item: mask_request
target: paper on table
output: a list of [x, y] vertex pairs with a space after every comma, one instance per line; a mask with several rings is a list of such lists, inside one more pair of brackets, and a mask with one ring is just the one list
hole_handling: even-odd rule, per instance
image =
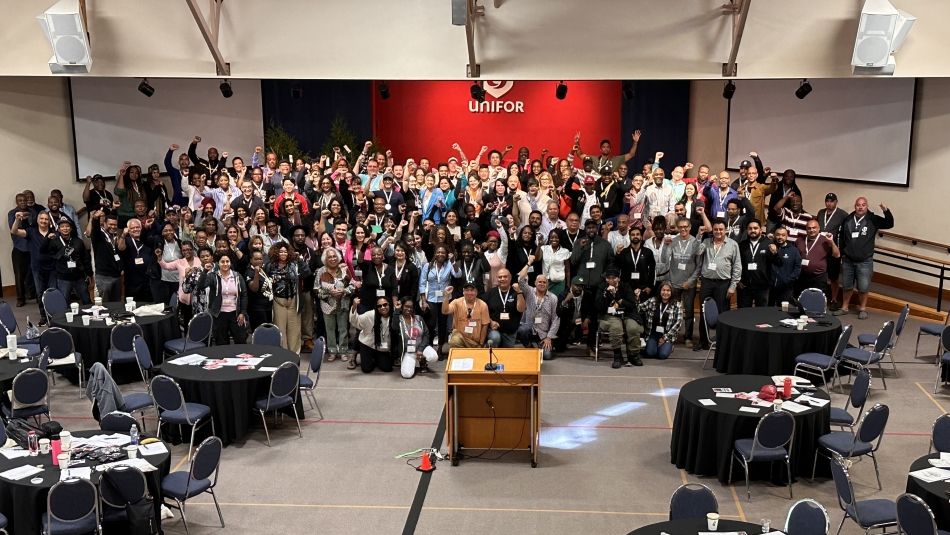
[[773, 406], [772, 405], [772, 403], [758, 399], [754, 399], [752, 402], [753, 406], [761, 407], [765, 407], [765, 408]]
[[793, 386], [802, 387], [813, 387], [811, 381], [807, 379], [791, 375], [772, 375], [773, 384], [777, 386], [783, 386], [785, 378], [791, 378]]
[[44, 470], [33, 465], [26, 465], [8, 470], [0, 473], [0, 477], [14, 481], [26, 478], [43, 471]]
[[741, 412], [745, 412], [757, 414], [761, 411], [761, 409], [757, 407], [740, 407], [739, 411]]
[[116, 433], [111, 434], [101, 434], [92, 436], [87, 438], [73, 437], [72, 442], [72, 447], [83, 447], [87, 446], [98, 447], [120, 447], [131, 443], [131, 438], [127, 435]]
[[928, 462], [933, 466], [939, 468], [950, 468], [950, 460], [938, 459], [929, 459]]
[[258, 368], [258, 371], [265, 372], [273, 372], [275, 371], [279, 368], [277, 367], [261, 366], [263, 367]]
[[256, 366], [260, 364], [265, 359], [258, 357], [243, 358], [239, 357], [226, 357], [221, 365], [228, 366], [234, 366], [245, 365]]
[[146, 305], [140, 306], [133, 310], [133, 314], [140, 317], [145, 316], [159, 316], [164, 314], [164, 309], [165, 305], [162, 303], [155, 303], [157, 304]]
[[950, 470], [939, 468], [927, 468], [908, 473], [909, 475], [927, 483], [950, 479]]
[[140, 454], [144, 456], [155, 455], [163, 454], [168, 452], [167, 448], [163, 442], [155, 442], [153, 443], [139, 446], [139, 450]]
[[716, 405], [715, 401], [714, 401], [710, 399], [699, 399], [699, 401], [702, 405], [707, 406], [711, 406]]
[[796, 413], [800, 413], [808, 410], [809, 407], [800, 404], [793, 401], [785, 401], [782, 405], [782, 409], [791, 412]]
[[698, 532], [698, 535], [740, 535], [741, 532]]
[[28, 456], [30, 451], [19, 448], [6, 448], [4, 449], [0, 449], [0, 455], [2, 455], [7, 459], [13, 459]]
[[116, 466], [129, 466], [137, 468], [144, 472], [148, 472], [156, 470], [158, 469], [143, 458], [138, 457], [134, 459], [127, 459], [98, 465], [94, 468], [100, 472], [104, 471], [109, 468]]
[[60, 481], [70, 478], [77, 478], [82, 479], [89, 480], [91, 476], [91, 467], [78, 467], [76, 468], [68, 468], [64, 470], [61, 470]]
[[757, 324], [756, 327], [759, 328], [771, 328], [772, 326], [772, 325], [767, 323], [763, 323], [761, 324]]
[[797, 398], [796, 401], [818, 407], [823, 407], [831, 401], [829, 400], [817, 398], [807, 395], [802, 395]]
[[452, 360], [452, 364], [449, 371], [471, 371], [474, 366], [474, 358], [457, 358]]
[[735, 398], [737, 394], [733, 393], [727, 393], [720, 392], [716, 393], [715, 397], [720, 398]]
[[205, 361], [206, 357], [196, 354], [192, 354], [180, 357], [167, 361], [170, 363], [180, 365], [187, 365], [199, 363]]

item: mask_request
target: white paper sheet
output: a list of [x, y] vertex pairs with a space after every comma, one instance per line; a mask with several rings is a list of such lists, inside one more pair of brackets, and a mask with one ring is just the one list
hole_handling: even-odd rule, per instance
[[707, 406], [711, 406], [716, 405], [715, 401], [714, 401], [710, 399], [699, 399], [699, 401], [702, 405]]
[[206, 357], [196, 354], [192, 354], [184, 356], [178, 357], [167, 362], [174, 364], [179, 365], [189, 365], [199, 363], [205, 361]]
[[829, 403], [830, 403], [830, 400], [818, 398], [811, 396], [806, 394], [806, 395], [799, 396], [796, 400], [797, 402], [814, 406], [819, 407], [823, 407]]
[[924, 482], [929, 482], [927, 483], [950, 479], [950, 470], [939, 468], [926, 468], [924, 469], [910, 472], [909, 475]]
[[94, 468], [100, 472], [104, 471], [110, 467], [119, 466], [132, 466], [144, 472], [148, 472], [156, 470], [158, 469], [146, 460], [140, 457], [133, 459], [127, 459], [98, 465]]
[[469, 371], [473, 370], [474, 364], [474, 358], [457, 358], [452, 360], [450, 371]]
[[782, 405], [782, 410], [794, 413], [800, 413], [809, 410], [809, 407], [798, 403], [793, 401], [785, 401]]
[[14, 481], [20, 480], [26, 478], [43, 471], [43, 468], [39, 468], [33, 465], [26, 465], [8, 470], [0, 473], [0, 477]]
[[3, 455], [7, 459], [14, 459], [27, 456], [29, 455], [29, 451], [18, 447], [16, 448], [8, 448], [0, 449], [0, 455]]
[[164, 454], [168, 452], [167, 448], [163, 442], [155, 442], [145, 445], [139, 445], [139, 451], [140, 455], [146, 456]]
[[757, 414], [761, 411], [761, 409], [756, 407], [740, 407], [739, 411], [742, 412], [746, 412], [750, 413]]
[[77, 478], [82, 479], [89, 480], [91, 476], [91, 467], [78, 467], [74, 468], [68, 468], [64, 470], [61, 470], [60, 477], [60, 481], [70, 478]]
[[276, 371], [279, 368], [277, 367], [263, 366], [259, 368], [258, 367], [258, 371], [264, 372], [268, 372], [268, 373]]

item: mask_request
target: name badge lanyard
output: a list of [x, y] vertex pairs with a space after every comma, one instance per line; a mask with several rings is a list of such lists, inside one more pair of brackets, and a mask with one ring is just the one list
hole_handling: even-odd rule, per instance
[[822, 228], [823, 231], [827, 231], [828, 226], [830, 221], [837, 211], [837, 207], [831, 212], [830, 217], [827, 211], [823, 218], [824, 220]]
[[471, 283], [474, 279], [472, 275], [472, 271], [474, 270], [474, 261], [470, 266], [465, 264], [463, 259], [463, 269], [465, 277], [466, 282]]
[[633, 251], [631, 249], [630, 254], [633, 261], [633, 268], [635, 272], [639, 263], [639, 259], [641, 258], [643, 250], [642, 251], [642, 248], [638, 250], [636, 256]]
[[136, 256], [139, 256], [140, 251], [141, 251], [144, 246], [144, 244], [137, 244], [135, 240], [135, 239], [130, 236], [131, 237], [129, 237], [132, 243], [133, 247], [136, 251]]
[[714, 261], [718, 259], [718, 255], [723, 247], [724, 245], [724, 241], [723, 243], [718, 245], [718, 247], [714, 242], [713, 244], [713, 248], [714, 252], [712, 256], [712, 260]]
[[817, 236], [811, 246], [808, 245], [808, 239], [806, 236], [805, 241], [805, 259], [809, 256], [810, 252], [820, 240], [820, 235], [818, 238]]
[[855, 216], [854, 215], [855, 231], [859, 231], [859, 228], [862, 224], [866, 216], [863, 216], [859, 219]]
[[[64, 252], [68, 247], [68, 245], [62, 236], [63, 235], [58, 236], [58, 237], [63, 246]], [[67, 254], [67, 259], [71, 261], [71, 254], [69, 254], [68, 256]]]
[[755, 258], [758, 250], [761, 245], [761, 240], [758, 240], [753, 248], [751, 241], [749, 247], [750, 249], [752, 262], [755, 262]]
[[391, 191], [387, 194], [386, 190], [382, 190], [384, 197], [385, 197], [387, 210], [391, 207], [391, 199], [393, 192]]
[[577, 232], [572, 240], [571, 235], [566, 233], [566, 235], [568, 240], [571, 245], [572, 249], [573, 248], [578, 238], [579, 238], [580, 232]]
[[687, 254], [689, 247], [689, 240], [687, 239], [685, 240], [679, 240], [677, 245], [678, 257], [682, 260], [688, 258]]
[[378, 281], [378, 285], [381, 289], [383, 286], [383, 282], [382, 280], [385, 269], [384, 265], [382, 270], [377, 270], [374, 266], [374, 271], [376, 272]]
[[416, 345], [415, 343], [421, 329], [417, 327], [417, 324], [415, 318], [411, 319], [407, 326], [407, 324], [404, 317], [400, 317], [400, 321], [404, 336], [406, 340], [406, 344], [408, 347], [410, 341], [413, 343], [410, 345]]
[[672, 303], [667, 303], [665, 307], [664, 307], [661, 302], [659, 309], [659, 321], [665, 324], [664, 317], [668, 310], [671, 304]]
[[[498, 292], [502, 302], [503, 309], [502, 313], [507, 312], [507, 304], [509, 296], [510, 296], [511, 288], [503, 295], [499, 287]], [[469, 317], [471, 313], [471, 309], [469, 309]]]

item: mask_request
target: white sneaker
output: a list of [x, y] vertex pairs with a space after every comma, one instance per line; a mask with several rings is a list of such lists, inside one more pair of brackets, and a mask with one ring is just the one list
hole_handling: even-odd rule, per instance
[[170, 508], [162, 504], [161, 509], [161, 518], [162, 520], [166, 519], [170, 519], [174, 518], [174, 515]]

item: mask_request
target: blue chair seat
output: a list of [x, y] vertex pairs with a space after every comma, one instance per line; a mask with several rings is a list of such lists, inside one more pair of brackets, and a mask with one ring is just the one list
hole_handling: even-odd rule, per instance
[[836, 424], [853, 425], [854, 421], [854, 416], [846, 410], [842, 408], [836, 407], [832, 407], [830, 414], [830, 420], [832, 424]]
[[7, 527], [8, 523], [8, 519], [2, 514], [0, 514], [0, 529], [3, 529]]
[[926, 324], [920, 326], [919, 330], [924, 333], [935, 336], [939, 336], [942, 332], [944, 327], [943, 325], [935, 324]]
[[4, 405], [2, 407], [2, 413], [6, 419], [14, 418], [23, 419], [44, 414], [48, 414], [49, 410], [47, 406], [36, 406], [13, 410], [10, 406]]
[[875, 363], [881, 359], [880, 355], [860, 348], [848, 347], [842, 353], [842, 358], [866, 365]]
[[96, 531], [97, 525], [97, 519], [94, 511], [85, 517], [75, 522], [65, 522], [52, 518], [52, 526], [48, 525], [49, 516], [44, 512], [41, 520], [43, 532], [58, 535], [74, 535], [87, 534]]
[[941, 357], [941, 361], [942, 363], [946, 363], [950, 362], [950, 351], [944, 353]]
[[185, 471], [178, 471], [170, 474], [162, 480], [162, 494], [182, 501], [200, 494], [204, 492], [211, 487], [211, 483], [210, 479], [206, 479], [198, 480], [192, 479], [189, 485], [189, 472]]
[[108, 352], [108, 360], [114, 363], [131, 363], [136, 361], [136, 356], [134, 351], [125, 351], [110, 349]]
[[291, 396], [276, 396], [271, 398], [268, 406], [268, 398], [259, 399], [255, 403], [255, 408], [262, 411], [278, 409], [292, 405], [294, 401]]
[[313, 379], [304, 374], [300, 374], [298, 386], [305, 389], [311, 389], [314, 387], [314, 383]]
[[822, 436], [818, 438], [819, 445], [835, 452], [845, 455], [852, 450], [852, 443], [854, 443], [852, 455], [857, 456], [864, 455], [872, 451], [872, 444], [867, 442], [863, 442], [856, 439], [850, 432], [844, 431], [836, 431]]
[[161, 419], [167, 423], [185, 425], [192, 425], [197, 421], [204, 419], [210, 415], [210, 408], [205, 405], [194, 403], [185, 403], [190, 420], [186, 419], [184, 409], [180, 409], [172, 411], [165, 411], [161, 413]]
[[834, 358], [828, 355], [817, 353], [805, 353], [797, 356], [795, 359], [795, 364], [807, 364], [822, 368], [829, 368], [834, 364], [835, 360]]
[[175, 339], [166, 341], [164, 345], [165, 350], [176, 353], [181, 353], [188, 350], [206, 347], [203, 343], [200, 342], [190, 341], [184, 338]]
[[[896, 503], [892, 500], [884, 499], [870, 499], [857, 502], [856, 505], [849, 505], [846, 510], [848, 514], [857, 519], [860, 527], [867, 528], [876, 525], [891, 523], [895, 523], [897, 520]], [[855, 516], [855, 508], [857, 512]]]
[[125, 412], [129, 412], [138, 411], [148, 407], [152, 407], [154, 403], [151, 396], [147, 393], [131, 393], [123, 396], [125, 405]]
[[748, 461], [768, 461], [783, 460], [787, 457], [787, 452], [783, 447], [769, 448], [764, 448], [760, 447], [756, 449], [754, 459], [752, 456], [752, 451], [754, 439], [748, 438], [746, 439], [739, 439], [735, 441], [735, 448], [744, 459]]
[[859, 334], [858, 338], [858, 342], [860, 346], [872, 345], [876, 342], [877, 338], [877, 334], [866, 333], [864, 334]]

